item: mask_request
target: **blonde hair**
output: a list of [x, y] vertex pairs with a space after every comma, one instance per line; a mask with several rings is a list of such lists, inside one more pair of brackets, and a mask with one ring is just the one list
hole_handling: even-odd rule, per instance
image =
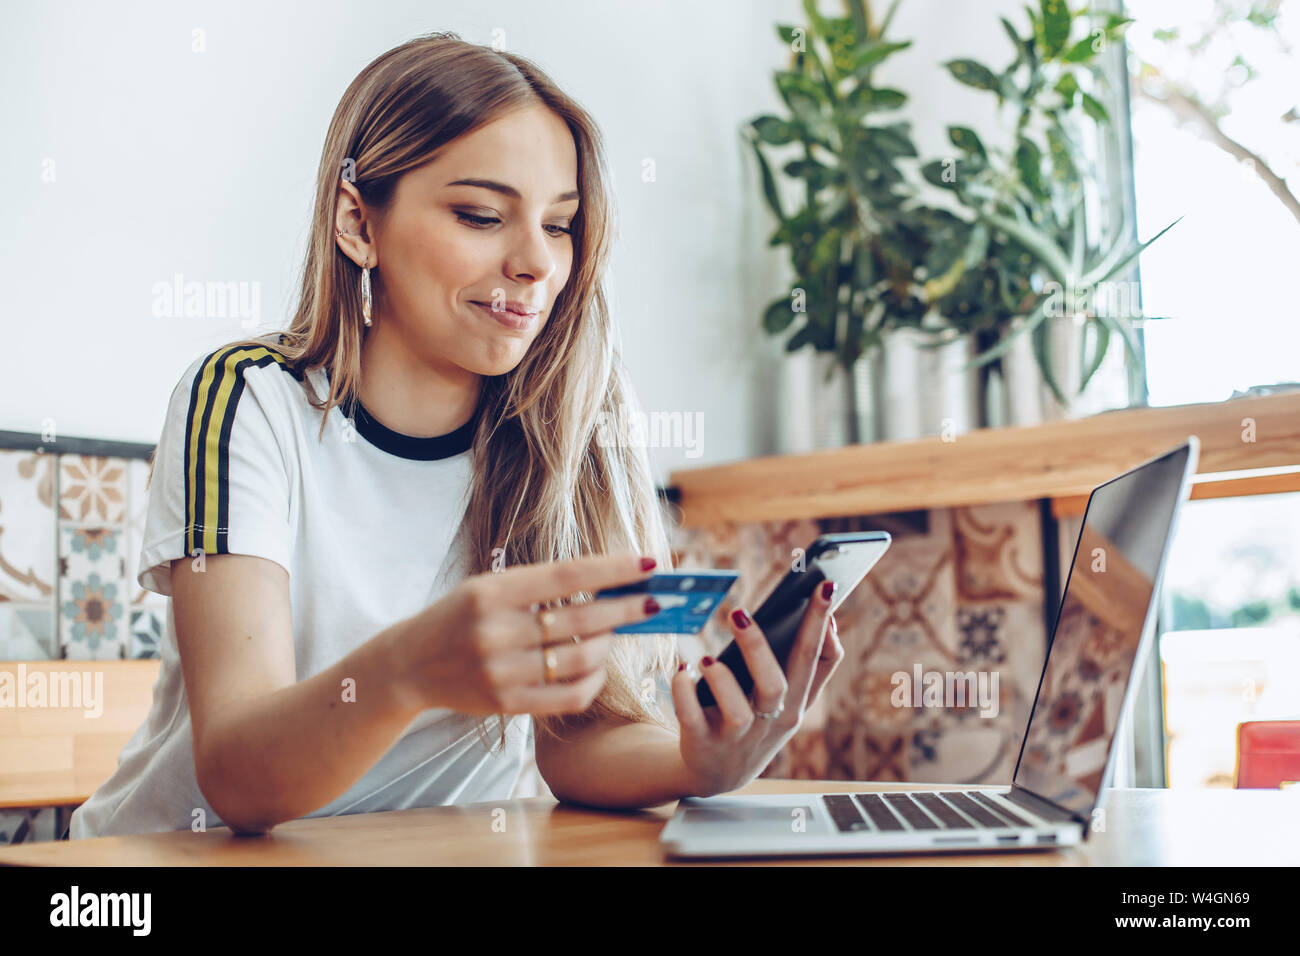
[[[465, 517], [468, 573], [629, 550], [656, 557], [660, 569], [671, 569], [672, 557], [662, 509], [643, 447], [598, 440], [626, 408], [634, 413], [638, 406], [617, 350], [603, 282], [613, 229], [601, 135], [593, 119], [528, 59], [464, 41], [453, 32], [419, 36], [375, 58], [350, 84], [333, 114], [323, 149], [299, 301], [288, 331], [230, 344], [272, 347], [302, 372], [322, 366], [329, 371], [329, 394], [323, 402], [303, 375], [312, 406], [322, 409], [321, 436], [333, 406], [352, 407], [359, 386], [363, 335], [359, 267], [338, 248], [334, 234], [338, 184], [345, 162], [351, 159], [352, 181], [368, 208], [381, 212], [389, 206], [399, 177], [429, 161], [443, 145], [517, 109], [542, 105], [567, 122], [577, 149], [580, 208], [572, 223], [573, 267], [545, 325], [514, 370], [483, 379], [472, 446], [473, 486]], [[605, 684], [589, 711], [579, 714], [536, 717], [541, 732], [562, 740], [564, 730], [598, 719], [652, 723], [676, 732], [659, 707], [660, 692], [676, 672], [676, 650], [671, 636], [615, 636]], [[503, 750], [508, 717], [496, 713]], [[486, 747], [488, 718], [482, 717], [477, 728]], [[551, 606], [578, 602], [561, 598]]]

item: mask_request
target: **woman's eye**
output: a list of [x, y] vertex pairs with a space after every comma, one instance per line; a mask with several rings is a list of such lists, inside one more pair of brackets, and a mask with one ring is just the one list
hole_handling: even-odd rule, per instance
[[[457, 210], [455, 214], [459, 220], [477, 227], [482, 227], [500, 222], [498, 218], [488, 217], [483, 217]], [[555, 224], [550, 224], [543, 228], [558, 230], [558, 234], [553, 232], [551, 236], [568, 235], [572, 233], [571, 227], [562, 226]]]

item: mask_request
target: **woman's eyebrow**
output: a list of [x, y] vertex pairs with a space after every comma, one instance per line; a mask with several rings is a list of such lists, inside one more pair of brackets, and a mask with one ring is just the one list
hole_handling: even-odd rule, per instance
[[[474, 186], [491, 190], [517, 200], [522, 198], [521, 194], [512, 186], [491, 180], [470, 178], [456, 180], [446, 184], [447, 186], [460, 185]], [[581, 194], [574, 190], [559, 195], [552, 200], [552, 204], [579, 199]]]

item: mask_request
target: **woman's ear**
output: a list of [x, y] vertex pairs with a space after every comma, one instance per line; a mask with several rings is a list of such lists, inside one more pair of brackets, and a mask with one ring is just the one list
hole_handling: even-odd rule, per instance
[[368, 212], [355, 184], [345, 178], [340, 180], [337, 196], [334, 223], [335, 240], [341, 250], [360, 267], [367, 265], [372, 268], [378, 265], [377, 251], [370, 234]]

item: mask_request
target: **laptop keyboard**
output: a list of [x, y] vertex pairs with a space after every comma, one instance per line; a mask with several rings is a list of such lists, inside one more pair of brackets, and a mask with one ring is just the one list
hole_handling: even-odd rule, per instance
[[904, 793], [822, 794], [821, 798], [832, 820], [841, 832], [865, 831], [946, 830], [1034, 827], [1033, 823], [998, 804], [981, 791]]

